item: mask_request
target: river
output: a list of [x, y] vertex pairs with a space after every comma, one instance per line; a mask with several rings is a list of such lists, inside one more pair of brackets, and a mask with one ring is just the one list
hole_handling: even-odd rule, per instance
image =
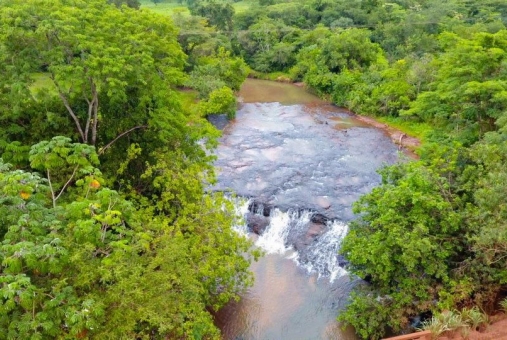
[[[240, 302], [231, 303], [216, 314], [216, 322], [222, 331], [224, 339], [265, 340], [290, 339], [296, 340], [323, 339], [357, 339], [351, 329], [341, 330], [335, 319], [346, 301], [352, 287], [360, 281], [350, 279], [344, 267], [345, 261], [337, 255], [341, 240], [347, 232], [347, 225], [353, 217], [352, 204], [360, 196], [379, 184], [380, 178], [376, 171], [381, 165], [395, 162], [398, 157], [398, 148], [385, 133], [356, 119], [347, 112], [321, 100], [296, 85], [248, 79], [239, 93], [241, 105], [234, 120], [222, 125], [223, 132], [217, 152], [218, 182], [213, 189], [233, 192], [240, 197], [236, 199], [236, 208], [245, 218], [245, 223], [236, 227], [238, 231], [253, 239], [266, 255], [250, 267], [255, 275], [255, 283], [242, 298]], [[220, 121], [215, 118], [214, 122], [219, 127]]]

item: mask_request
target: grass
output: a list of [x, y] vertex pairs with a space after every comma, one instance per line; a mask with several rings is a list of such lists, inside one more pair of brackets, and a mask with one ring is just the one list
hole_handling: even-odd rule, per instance
[[30, 87], [30, 91], [31, 91], [33, 95], [43, 89], [48, 89], [52, 92], [57, 93], [53, 83], [48, 74], [40, 72], [41, 73], [33, 73], [31, 78], [35, 81], [34, 82]]
[[180, 13], [186, 15], [191, 15], [186, 5], [178, 2], [174, 0], [170, 1], [164, 0], [158, 3], [154, 3], [153, 1], [149, 0], [141, 0], [141, 9], [148, 9], [156, 13], [164, 15], [171, 16], [176, 13]]
[[[148, 9], [159, 14], [171, 16], [177, 13], [180, 13], [184, 15], [190, 15], [189, 9], [183, 2], [181, 3], [176, 0], [162, 0], [156, 4], [151, 0], [140, 0], [142, 10], [143, 9]], [[250, 8], [253, 0], [245, 0], [241, 1], [232, 3], [236, 13], [240, 13], [245, 12]]]
[[410, 136], [414, 137], [418, 139], [423, 143], [425, 142], [427, 137], [434, 129], [430, 124], [423, 122], [417, 122], [406, 118], [400, 117], [375, 117], [375, 119], [381, 122], [397, 129], [405, 133]]
[[478, 307], [474, 306], [473, 308], [465, 308], [461, 311], [461, 315], [464, 321], [470, 326], [472, 330], [477, 330], [481, 325], [489, 323], [488, 322], [488, 316], [484, 313], [480, 311]]
[[282, 72], [275, 72], [267, 73], [259, 72], [254, 70], [250, 70], [249, 74], [249, 78], [260, 79], [265, 80], [278, 81], [287, 82], [291, 82], [290, 76], [286, 73]]

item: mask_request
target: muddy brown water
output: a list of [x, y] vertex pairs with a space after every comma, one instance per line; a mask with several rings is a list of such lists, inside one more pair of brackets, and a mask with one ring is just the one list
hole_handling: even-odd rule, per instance
[[[267, 219], [267, 227], [257, 235], [250, 232], [246, 225], [239, 225], [237, 229], [252, 239], [267, 254], [250, 267], [255, 275], [255, 283], [239, 302], [231, 303], [216, 314], [216, 323], [222, 331], [224, 339], [264, 340], [291, 339], [295, 340], [326, 339], [357, 340], [352, 329], [341, 329], [336, 321], [336, 317], [345, 304], [352, 288], [359, 280], [350, 278], [344, 267], [344, 262], [337, 255], [341, 240], [347, 232], [347, 225], [353, 217], [352, 203], [380, 183], [380, 177], [375, 171], [383, 165], [395, 162], [399, 156], [398, 148], [384, 132], [357, 119], [353, 115], [322, 100], [294, 85], [260, 80], [247, 79], [239, 94], [241, 104], [235, 119], [225, 125], [217, 153], [218, 182], [213, 189], [232, 192], [246, 199], [236, 204], [244, 215], [255, 214]], [[313, 223], [315, 214], [325, 217], [325, 222]], [[248, 205], [257, 207], [255, 211], [248, 211]], [[269, 213], [258, 208], [269, 207]]]

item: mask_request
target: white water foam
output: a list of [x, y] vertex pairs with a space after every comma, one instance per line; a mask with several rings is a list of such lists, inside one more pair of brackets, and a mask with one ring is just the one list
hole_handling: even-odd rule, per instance
[[245, 218], [248, 212], [249, 207], [251, 200], [239, 197], [227, 197], [233, 203], [235, 215], [238, 217], [235, 224], [234, 223], [233, 229], [240, 234], [248, 238], [248, 228], [246, 223]]
[[[289, 243], [289, 239], [293, 234], [297, 237], [303, 237], [309, 226], [313, 212], [307, 211], [300, 212], [290, 211], [284, 212], [274, 208], [270, 214], [270, 223], [262, 234], [258, 238], [255, 245], [267, 253], [285, 255], [290, 259], [294, 260], [298, 265], [306, 269], [308, 273], [316, 273], [320, 277], [328, 277], [331, 282], [337, 278], [347, 274], [346, 270], [341, 267], [339, 261], [338, 252], [342, 240], [348, 232], [348, 227], [345, 223], [338, 221], [328, 222], [325, 232], [306, 248], [304, 257], [296, 251]], [[251, 200], [237, 198], [233, 200], [237, 215], [244, 217], [242, 221], [235, 226], [235, 230], [244, 235], [248, 235], [248, 229], [245, 220]], [[263, 207], [261, 205], [255, 213], [262, 214]]]
[[287, 251], [292, 249], [292, 246], [288, 245], [288, 239], [291, 233], [295, 233], [303, 229], [310, 221], [311, 213], [307, 212], [299, 213], [295, 211], [282, 212], [278, 209], [273, 209], [270, 215], [270, 223], [262, 234], [258, 239], [255, 244], [268, 253], [272, 253], [285, 254]]
[[346, 270], [340, 266], [339, 258], [337, 255], [341, 245], [341, 243], [348, 231], [348, 226], [344, 223], [340, 221], [334, 221], [332, 222], [328, 222], [328, 230], [319, 237], [317, 241], [310, 245], [306, 251], [306, 263], [302, 264], [298, 256], [296, 260], [298, 264], [306, 268], [309, 273], [316, 272], [321, 276], [328, 276], [332, 283], [336, 278], [347, 274]]

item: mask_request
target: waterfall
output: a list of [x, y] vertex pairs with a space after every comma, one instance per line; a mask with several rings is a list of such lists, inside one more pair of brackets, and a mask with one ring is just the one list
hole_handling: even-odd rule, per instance
[[348, 226], [344, 223], [336, 220], [327, 222], [320, 235], [310, 237], [306, 235], [311, 224], [311, 219], [314, 212], [307, 210], [294, 210], [282, 211], [277, 208], [270, 209], [267, 215], [262, 204], [253, 204], [252, 200], [237, 198], [232, 199], [235, 207], [236, 214], [243, 217], [235, 226], [235, 230], [244, 235], [248, 235], [249, 231], [246, 220], [248, 214], [255, 214], [259, 216], [268, 216], [269, 224], [256, 240], [254, 244], [268, 254], [281, 254], [293, 260], [310, 274], [316, 273], [320, 277], [327, 277], [332, 282], [337, 278], [347, 274], [343, 267], [345, 262], [338, 254], [341, 242], [348, 230]]
[[298, 264], [303, 266], [310, 272], [317, 272], [321, 276], [328, 276], [332, 283], [336, 278], [347, 274], [346, 270], [343, 267], [345, 262], [338, 254], [342, 240], [348, 232], [348, 226], [344, 223], [340, 221], [331, 221], [327, 223], [327, 231], [323, 234], [313, 243], [309, 246], [305, 254], [306, 258], [302, 260], [300, 255], [296, 260]]

